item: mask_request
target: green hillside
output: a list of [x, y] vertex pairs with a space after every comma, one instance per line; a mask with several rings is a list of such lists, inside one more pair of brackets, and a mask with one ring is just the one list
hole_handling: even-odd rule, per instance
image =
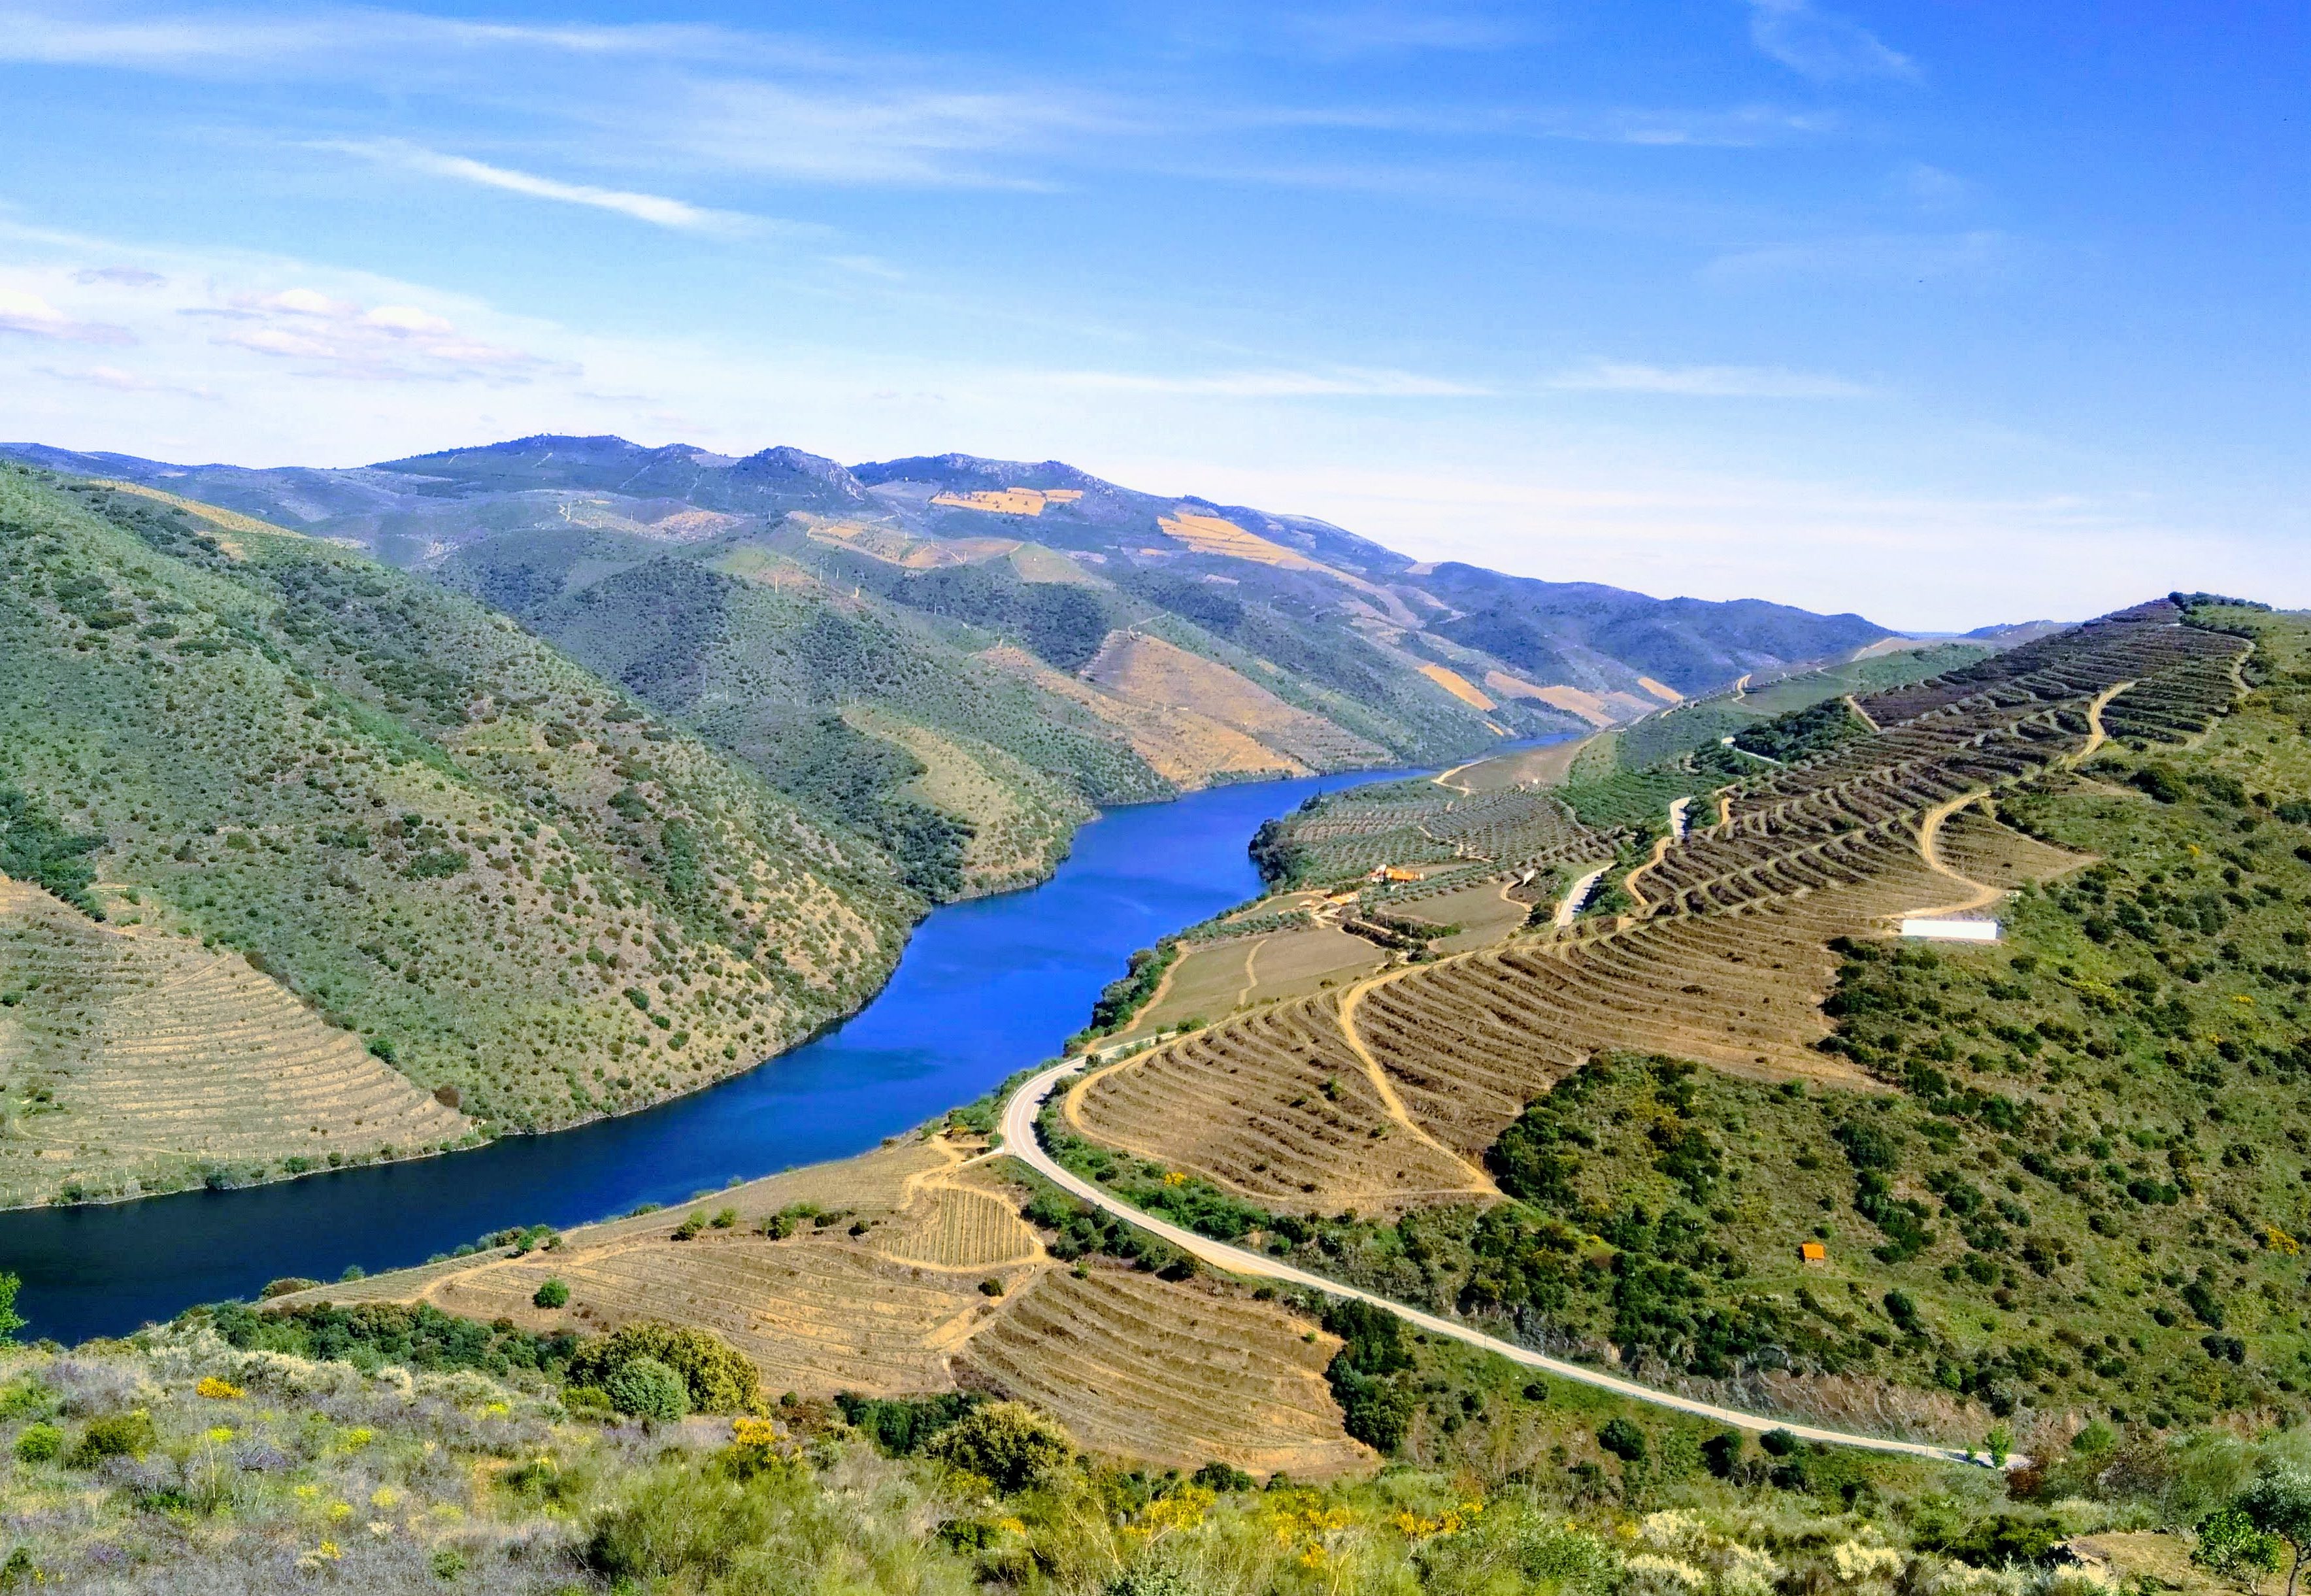
[[[727, 757], [480, 606], [338, 547], [300, 536], [217, 528], [163, 505], [12, 467], [0, 474], [0, 780], [24, 794], [0, 855], [121, 925], [237, 951], [393, 1068], [460, 1104], [479, 1131], [548, 1127], [641, 1105], [751, 1065], [865, 999], [894, 964], [906, 921], [920, 908], [879, 849], [809, 815]], [[75, 883], [76, 859], [94, 866], [95, 885]], [[39, 1006], [12, 991], [19, 1018]]]
[[751, 534], [671, 552], [640, 538], [600, 532], [510, 534], [464, 549], [440, 571], [440, 580], [490, 602], [741, 762], [828, 825], [855, 829], [894, 855], [905, 884], [932, 901], [1027, 885], [1049, 873], [1096, 805], [1168, 798], [1180, 789], [1148, 768], [1117, 731], [1085, 709], [973, 656], [998, 637], [872, 597], [799, 535]]
[[[2001, 793], [1984, 811], [2050, 849], [2054, 876], [2006, 900], [2003, 940], [1989, 946], [1844, 938], [1823, 1050], [1860, 1064], [1882, 1089], [1754, 1082], [1672, 1058], [1600, 1054], [1533, 1103], [1485, 1156], [1510, 1203], [1418, 1213], [1397, 1221], [1257, 1219], [1343, 1275], [1408, 1298], [1507, 1318], [1661, 1379], [1798, 1367], [1978, 1401], [1993, 1414], [2082, 1412], [2158, 1428], [2289, 1407], [2311, 1384], [2303, 1238], [2311, 1235], [2311, 617], [2202, 602], [2188, 624], [2253, 639], [2239, 702], [2214, 718], [2168, 686], [2118, 692], [2103, 714], [2115, 737], [2079, 772], [2054, 767]], [[1827, 1260], [1801, 1262], [1800, 1243], [1819, 1240]]]

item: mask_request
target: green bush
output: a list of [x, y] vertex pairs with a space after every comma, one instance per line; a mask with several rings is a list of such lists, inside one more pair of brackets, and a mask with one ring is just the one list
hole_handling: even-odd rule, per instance
[[1626, 1463], [1641, 1462], [1647, 1454], [1647, 1443], [1644, 1432], [1626, 1417], [1615, 1417], [1597, 1431], [1598, 1444], [1605, 1451]]
[[62, 1452], [64, 1443], [64, 1432], [53, 1424], [35, 1423], [26, 1427], [17, 1437], [13, 1448], [16, 1457], [24, 1462], [37, 1464], [52, 1461]]
[[68, 1466], [79, 1469], [93, 1468], [105, 1460], [118, 1456], [140, 1456], [158, 1443], [150, 1414], [141, 1410], [92, 1419], [65, 1461]]
[[620, 1364], [606, 1375], [601, 1387], [613, 1407], [619, 1412], [649, 1419], [669, 1421], [684, 1417], [690, 1409], [689, 1393], [681, 1376], [666, 1364], [646, 1355], [637, 1355]]
[[615, 1371], [636, 1357], [648, 1357], [674, 1371], [683, 1382], [690, 1410], [718, 1414], [755, 1414], [763, 1410], [758, 1372], [751, 1361], [710, 1331], [647, 1321], [627, 1325], [609, 1336], [582, 1344], [570, 1361], [568, 1378], [572, 1384], [598, 1386], [615, 1396]]
[[1016, 1402], [997, 1402], [975, 1408], [940, 1433], [924, 1450], [928, 1455], [985, 1478], [1005, 1492], [1017, 1491], [1041, 1482], [1069, 1461], [1073, 1449], [1067, 1437], [1033, 1411]]
[[533, 1296], [534, 1304], [541, 1308], [558, 1309], [566, 1305], [570, 1299], [570, 1292], [566, 1284], [559, 1279], [548, 1278], [538, 1286]]

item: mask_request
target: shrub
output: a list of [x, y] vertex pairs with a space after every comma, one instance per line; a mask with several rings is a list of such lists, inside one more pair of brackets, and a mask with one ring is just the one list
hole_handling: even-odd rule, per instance
[[14, 1443], [14, 1455], [23, 1462], [38, 1464], [54, 1461], [63, 1450], [64, 1432], [52, 1424], [36, 1423], [26, 1427], [18, 1436]]
[[880, 1451], [894, 1457], [918, 1452], [932, 1438], [986, 1400], [975, 1392], [957, 1392], [878, 1400], [847, 1391], [838, 1394], [834, 1401], [845, 1420], [870, 1437]]
[[645, 1321], [624, 1326], [612, 1335], [582, 1344], [571, 1357], [568, 1376], [571, 1384], [597, 1386], [615, 1392], [610, 1378], [615, 1370], [634, 1357], [647, 1356], [675, 1371], [684, 1381], [690, 1409], [708, 1414], [756, 1414], [763, 1410], [758, 1373], [752, 1362], [710, 1331]]
[[83, 1469], [92, 1468], [107, 1459], [120, 1456], [137, 1457], [156, 1444], [157, 1437], [149, 1414], [141, 1410], [100, 1417], [92, 1421], [66, 1460], [68, 1466]]
[[1627, 1464], [1642, 1461], [1647, 1454], [1647, 1443], [1643, 1431], [1626, 1418], [1616, 1417], [1609, 1421], [1597, 1431], [1597, 1440], [1601, 1448]]
[[570, 1298], [570, 1291], [565, 1283], [556, 1278], [548, 1278], [538, 1286], [533, 1296], [534, 1304], [541, 1308], [558, 1309], [566, 1305]]
[[991, 1298], [1000, 1298], [1004, 1294], [1004, 1284], [1000, 1278], [991, 1277], [981, 1280], [978, 1288], [982, 1295]]
[[974, 1408], [938, 1435], [925, 1449], [927, 1454], [989, 1480], [1004, 1492], [1016, 1491], [1036, 1484], [1065, 1464], [1073, 1453], [1068, 1438], [1033, 1411], [1016, 1402], [999, 1402]]
[[685, 1242], [695, 1238], [707, 1225], [706, 1217], [701, 1212], [693, 1212], [672, 1231], [672, 1240], [678, 1242]]
[[666, 1364], [646, 1355], [637, 1355], [620, 1364], [606, 1375], [601, 1387], [613, 1407], [620, 1412], [649, 1419], [669, 1421], [682, 1417], [691, 1409], [688, 1393], [684, 1379]]

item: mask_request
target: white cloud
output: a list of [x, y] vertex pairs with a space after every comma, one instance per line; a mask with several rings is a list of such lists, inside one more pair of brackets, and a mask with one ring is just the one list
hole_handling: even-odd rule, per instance
[[546, 52], [580, 57], [713, 59], [727, 53], [737, 37], [723, 30], [687, 25], [600, 25], [479, 22], [374, 7], [319, 5], [292, 13], [270, 10], [134, 11], [101, 4], [65, 5], [0, 4], [0, 60], [157, 71], [225, 73], [239, 76], [271, 65], [297, 65], [333, 75], [361, 75], [384, 59], [440, 63], [442, 53]]
[[732, 212], [707, 208], [663, 196], [567, 182], [396, 141], [378, 141], [323, 145], [412, 170], [528, 196], [608, 211], [660, 227], [686, 231], [737, 233], [754, 230], [756, 219]]
[[111, 365], [99, 365], [79, 370], [43, 367], [36, 368], [41, 375], [65, 381], [88, 384], [118, 393], [180, 396], [212, 401], [219, 397], [214, 389], [162, 381]]
[[100, 322], [76, 320], [57, 308], [39, 293], [0, 283], [0, 332], [53, 341], [96, 344], [127, 344], [135, 340], [126, 328]]
[[1875, 388], [1841, 378], [1772, 367], [1719, 365], [1666, 367], [1634, 362], [1603, 361], [1550, 378], [1546, 386], [1563, 390], [1651, 394], [1701, 397], [1827, 399], [1865, 397], [1875, 394]]
[[1916, 79], [1919, 70], [1910, 58], [1885, 45], [1866, 29], [1844, 18], [1815, 9], [1805, 0], [1749, 0], [1752, 43], [1768, 57], [1804, 76], [1821, 83], [1871, 78]]

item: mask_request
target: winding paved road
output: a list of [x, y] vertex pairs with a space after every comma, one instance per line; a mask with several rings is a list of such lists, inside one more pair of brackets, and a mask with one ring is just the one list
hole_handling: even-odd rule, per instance
[[[1237, 1275], [1262, 1278], [1381, 1306], [1430, 1334], [1443, 1336], [1553, 1375], [1756, 1434], [1782, 1429], [1805, 1439], [1876, 1452], [1954, 1461], [1983, 1461], [1968, 1452], [1941, 1446], [1852, 1434], [1726, 1408], [1654, 1389], [1589, 1367], [1551, 1357], [1486, 1334], [1471, 1327], [1305, 1271], [1261, 1254], [1208, 1238], [1141, 1210], [1064, 1168], [1042, 1147], [1035, 1123], [1042, 1105], [1059, 1084], [1081, 1069], [1086, 1060], [1071, 1059], [1023, 1082], [1005, 1105], [1000, 1125], [1004, 1152], [1021, 1160], [1050, 1182], [1217, 1269]], [[2018, 1455], [2008, 1458], [2008, 1467], [2023, 1467], [2028, 1461]]]

